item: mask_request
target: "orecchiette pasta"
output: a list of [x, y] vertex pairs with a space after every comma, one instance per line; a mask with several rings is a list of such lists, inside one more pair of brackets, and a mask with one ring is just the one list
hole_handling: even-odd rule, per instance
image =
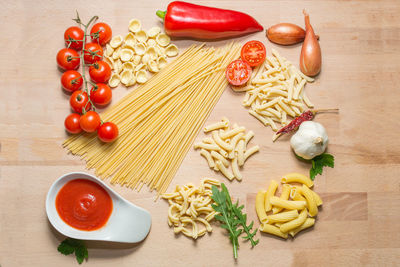
[[112, 87], [116, 87], [121, 83], [127, 86], [131, 86], [137, 83], [141, 84], [146, 82], [152, 74], [157, 73], [167, 65], [167, 57], [175, 57], [178, 53], [178, 49], [174, 44], [170, 44], [170, 40], [169, 36], [162, 32], [160, 28], [156, 26], [151, 28], [147, 31], [142, 29], [141, 22], [137, 19], [132, 19], [128, 24], [129, 33], [124, 36], [119, 35], [115, 36], [111, 39], [110, 43], [106, 45], [104, 56], [104, 60], [108, 63], [113, 71], [109, 84]]
[[118, 36], [115, 36], [111, 39], [110, 44], [111, 47], [115, 49], [116, 48], [120, 46], [122, 44], [123, 40], [122, 36], [120, 35], [116, 35]]
[[141, 23], [140, 21], [136, 19], [132, 19], [129, 23], [129, 27], [128, 25], [129, 31], [130, 31], [134, 33], [135, 33], [141, 30]]

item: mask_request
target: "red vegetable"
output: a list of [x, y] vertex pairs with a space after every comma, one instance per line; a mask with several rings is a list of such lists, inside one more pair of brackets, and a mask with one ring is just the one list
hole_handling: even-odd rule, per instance
[[98, 137], [101, 141], [106, 142], [111, 142], [115, 140], [118, 137], [119, 133], [118, 127], [113, 123], [111, 122], [105, 122], [107, 123], [103, 123], [98, 129]]
[[67, 131], [72, 134], [76, 134], [81, 132], [82, 130], [80, 126], [80, 115], [76, 113], [72, 113], [66, 117], [64, 124]]
[[80, 128], [86, 132], [93, 132], [97, 130], [101, 123], [101, 121], [100, 117], [97, 112], [93, 111], [89, 111], [80, 117]]
[[245, 44], [242, 48], [241, 53], [241, 59], [248, 64], [253, 67], [257, 66], [263, 63], [266, 57], [266, 50], [265, 46], [261, 42], [254, 40], [253, 40], [246, 43]]
[[170, 36], [177, 37], [188, 37], [202, 39], [215, 39], [233, 37], [245, 34], [259, 31], [263, 31], [263, 27], [253, 18], [245, 13], [229, 10], [203, 6], [179, 1], [173, 1], [168, 6], [167, 11], [157, 11], [156, 15], [165, 20], [164, 21], [165, 32]]
[[287, 125], [278, 130], [273, 137], [273, 141], [274, 141], [281, 135], [285, 133], [288, 133], [296, 131], [300, 125], [302, 123], [305, 121], [309, 121], [313, 119], [315, 115], [316, 114], [320, 112], [337, 112], [340, 110], [336, 109], [319, 109], [317, 110], [309, 110], [304, 112], [300, 115], [296, 117]]
[[73, 92], [80, 89], [81, 88], [83, 84], [83, 80], [82, 75], [78, 72], [74, 70], [69, 70], [65, 72], [64, 72], [62, 76], [61, 77], [61, 82], [63, 89], [64, 89], [69, 92]]
[[252, 71], [251, 66], [245, 62], [241, 60], [235, 60], [228, 65], [226, 72], [226, 76], [230, 84], [234, 85], [235, 86], [240, 86], [246, 84], [249, 79], [250, 79]]

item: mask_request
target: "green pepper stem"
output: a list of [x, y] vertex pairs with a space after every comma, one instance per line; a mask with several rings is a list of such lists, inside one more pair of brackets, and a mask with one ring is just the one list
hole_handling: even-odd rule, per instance
[[166, 11], [157, 10], [156, 15], [162, 19], [164, 20], [164, 19], [166, 15]]

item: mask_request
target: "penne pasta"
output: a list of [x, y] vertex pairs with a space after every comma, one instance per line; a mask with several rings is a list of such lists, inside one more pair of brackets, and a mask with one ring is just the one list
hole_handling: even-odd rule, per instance
[[269, 224], [280, 223], [290, 221], [297, 218], [299, 215], [297, 210], [291, 210], [289, 211], [283, 212], [276, 214], [266, 216]]
[[269, 198], [269, 202], [271, 205], [280, 207], [284, 209], [288, 209], [290, 210], [294, 209], [301, 210], [305, 208], [307, 204], [306, 201], [294, 201], [284, 200], [279, 198], [275, 196], [273, 196]]
[[312, 180], [308, 177], [304, 175], [297, 173], [290, 173], [285, 175], [284, 175], [281, 180], [282, 183], [288, 183], [297, 182], [303, 184], [304, 184], [310, 188], [314, 185], [313, 184]]
[[[284, 200], [288, 200], [289, 198], [290, 193], [291, 189], [291, 186], [286, 184], [284, 184], [283, 187], [282, 192], [279, 198]], [[284, 208], [278, 207], [274, 207], [272, 208], [273, 214], [275, 214], [281, 211]]]
[[289, 234], [293, 237], [299, 232], [305, 229], [312, 227], [315, 223], [315, 219], [313, 218], [307, 218], [304, 223], [300, 226], [290, 231]]
[[275, 193], [278, 187], [278, 183], [274, 180], [271, 180], [270, 184], [265, 195], [264, 203], [265, 211], [268, 212], [272, 210], [272, 206], [270, 200], [272, 196], [274, 196]]
[[268, 224], [262, 224], [259, 228], [259, 230], [265, 233], [268, 233], [282, 238], [286, 239], [288, 238], [288, 234], [287, 233], [283, 233], [278, 227]]
[[299, 227], [306, 221], [307, 217], [307, 210], [305, 209], [303, 209], [297, 218], [288, 222], [285, 223], [280, 226], [280, 231], [284, 233], [288, 233], [290, 231]]
[[257, 193], [256, 200], [256, 212], [260, 222], [263, 224], [267, 222], [267, 215], [265, 211], [265, 207], [264, 204], [266, 192], [267, 191], [261, 190]]
[[307, 202], [307, 205], [308, 211], [311, 217], [313, 217], [317, 215], [318, 213], [318, 208], [312, 192], [304, 183], [302, 188], [298, 188], [300, 189], [300, 193], [304, 196]]

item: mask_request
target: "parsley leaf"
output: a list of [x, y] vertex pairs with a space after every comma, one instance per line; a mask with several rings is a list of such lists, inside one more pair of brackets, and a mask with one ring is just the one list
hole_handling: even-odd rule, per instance
[[83, 259], [88, 259], [88, 251], [83, 241], [81, 240], [74, 239], [70, 238], [66, 238], [65, 240], [60, 243], [57, 250], [61, 253], [65, 255], [69, 255], [75, 252], [76, 259], [79, 264], [80, 264], [85, 260]]
[[311, 180], [314, 180], [316, 175], [321, 174], [322, 174], [323, 170], [323, 167], [326, 166], [333, 168], [334, 166], [334, 156], [330, 154], [326, 153], [324, 153], [311, 159], [312, 167], [310, 170], [310, 176]]
[[243, 213], [242, 210], [244, 207], [243, 205], [239, 206], [238, 200], [234, 205], [232, 202], [229, 192], [224, 183], [222, 183], [220, 192], [217, 187], [213, 185], [212, 188], [212, 198], [215, 202], [215, 204], [212, 204], [213, 209], [220, 214], [214, 216], [215, 219], [221, 222], [221, 228], [226, 229], [229, 233], [229, 237], [232, 243], [233, 247], [234, 258], [236, 259], [239, 256], [237, 251], [239, 246], [238, 238], [243, 232], [247, 234], [243, 238], [250, 241], [252, 246], [253, 247], [258, 244], [259, 240], [254, 240], [253, 238], [258, 230], [256, 228], [252, 233], [253, 221], [247, 226], [247, 214]]

